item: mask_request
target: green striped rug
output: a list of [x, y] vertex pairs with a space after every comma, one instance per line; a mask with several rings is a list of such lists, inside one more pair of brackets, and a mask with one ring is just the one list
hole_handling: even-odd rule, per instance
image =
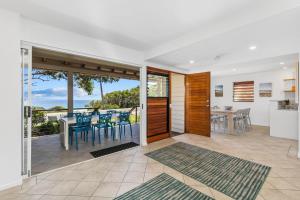
[[114, 199], [117, 200], [170, 200], [168, 199], [177, 200], [213, 200], [213, 198], [209, 197], [177, 180], [174, 178], [164, 173], [160, 175], [135, 188], [120, 196]]
[[241, 200], [254, 200], [258, 194], [271, 168], [263, 165], [231, 156], [181, 142], [162, 148], [146, 154], [147, 156], [164, 164], [216, 190], [221, 192], [234, 199]]

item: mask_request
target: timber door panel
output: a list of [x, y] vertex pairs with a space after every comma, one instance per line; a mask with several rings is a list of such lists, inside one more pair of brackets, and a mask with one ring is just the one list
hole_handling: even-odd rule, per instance
[[147, 132], [147, 142], [149, 143], [166, 138], [170, 137], [169, 130], [169, 121], [170, 123], [169, 114], [169, 72], [148, 67], [147, 74]]
[[193, 74], [186, 75], [186, 132], [210, 137], [210, 72], [201, 73]]
[[168, 131], [168, 102], [166, 98], [148, 98], [148, 109], [147, 107], [148, 113], [147, 115], [148, 119], [148, 125], [147, 129], [148, 136], [151, 136], [163, 133], [167, 133]]

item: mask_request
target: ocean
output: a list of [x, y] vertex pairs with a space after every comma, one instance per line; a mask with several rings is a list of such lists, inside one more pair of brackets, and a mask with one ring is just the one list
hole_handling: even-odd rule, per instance
[[[37, 100], [33, 99], [32, 102], [32, 106], [41, 107], [46, 108], [44, 109], [49, 109], [55, 106], [62, 106], [66, 108], [67, 108], [67, 100]], [[83, 108], [92, 100], [74, 100], [74, 108]]]

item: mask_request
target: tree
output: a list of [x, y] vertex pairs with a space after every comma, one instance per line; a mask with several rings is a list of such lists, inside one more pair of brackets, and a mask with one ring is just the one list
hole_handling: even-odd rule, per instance
[[[93, 76], [84, 74], [74, 73], [74, 82], [77, 87], [81, 88], [89, 94], [87, 95], [91, 95], [93, 91], [94, 87], [93, 79], [94, 80], [100, 83], [100, 92], [101, 98], [102, 100], [104, 96], [103, 91], [103, 83], [109, 83], [118, 82], [119, 78], [112, 77], [106, 76], [96, 76], [98, 75]], [[63, 80], [61, 79], [67, 80], [68, 76], [67, 77], [67, 72], [57, 71], [39, 69], [34, 68], [36, 69], [32, 69], [32, 80], [50, 81], [51, 79], [56, 80]]]
[[49, 109], [50, 110], [57, 111], [58, 110], [62, 110], [67, 109], [65, 107], [61, 106], [55, 106]]
[[105, 77], [101, 76], [103, 77], [99, 77], [95, 79], [95, 80], [99, 82], [100, 86], [100, 91], [101, 99], [102, 101], [104, 97], [103, 90], [103, 83], [109, 83], [118, 82], [119, 80], [119, 78], [109, 77]]
[[[54, 80], [63, 80], [61, 79], [67, 80], [68, 76], [67, 77], [67, 72], [60, 71], [56, 71], [39, 69], [34, 68], [33, 70], [32, 68], [32, 80], [50, 81], [51, 79]], [[89, 94], [89, 95], [92, 94], [94, 88], [93, 81], [93, 77], [87, 75], [74, 73], [74, 82], [77, 87], [81, 88]], [[33, 86], [34, 85], [37, 83], [33, 82]]]

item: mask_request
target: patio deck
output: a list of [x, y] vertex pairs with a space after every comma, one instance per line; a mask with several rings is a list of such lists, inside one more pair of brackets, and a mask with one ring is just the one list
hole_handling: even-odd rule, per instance
[[[102, 129], [101, 134], [101, 144], [98, 143], [98, 140], [95, 141], [95, 146], [92, 146], [91, 133], [89, 136], [88, 143], [85, 143], [83, 140], [79, 139], [79, 150], [76, 152], [75, 145], [71, 146], [70, 150], [66, 151], [61, 145], [60, 137], [59, 134], [37, 137], [39, 138], [33, 138], [32, 143], [32, 173], [33, 175], [37, 174], [51, 170], [69, 165], [87, 160], [94, 158], [90, 153], [90, 152], [114, 146], [132, 141], [139, 144], [140, 138], [139, 134], [140, 130], [139, 124], [135, 124], [132, 126], [133, 130], [133, 137], [131, 140], [129, 127], [126, 127], [126, 137], [121, 140], [117, 140], [113, 141], [110, 136], [110, 131], [107, 138], [105, 137]], [[118, 131], [118, 128], [115, 129]]]

